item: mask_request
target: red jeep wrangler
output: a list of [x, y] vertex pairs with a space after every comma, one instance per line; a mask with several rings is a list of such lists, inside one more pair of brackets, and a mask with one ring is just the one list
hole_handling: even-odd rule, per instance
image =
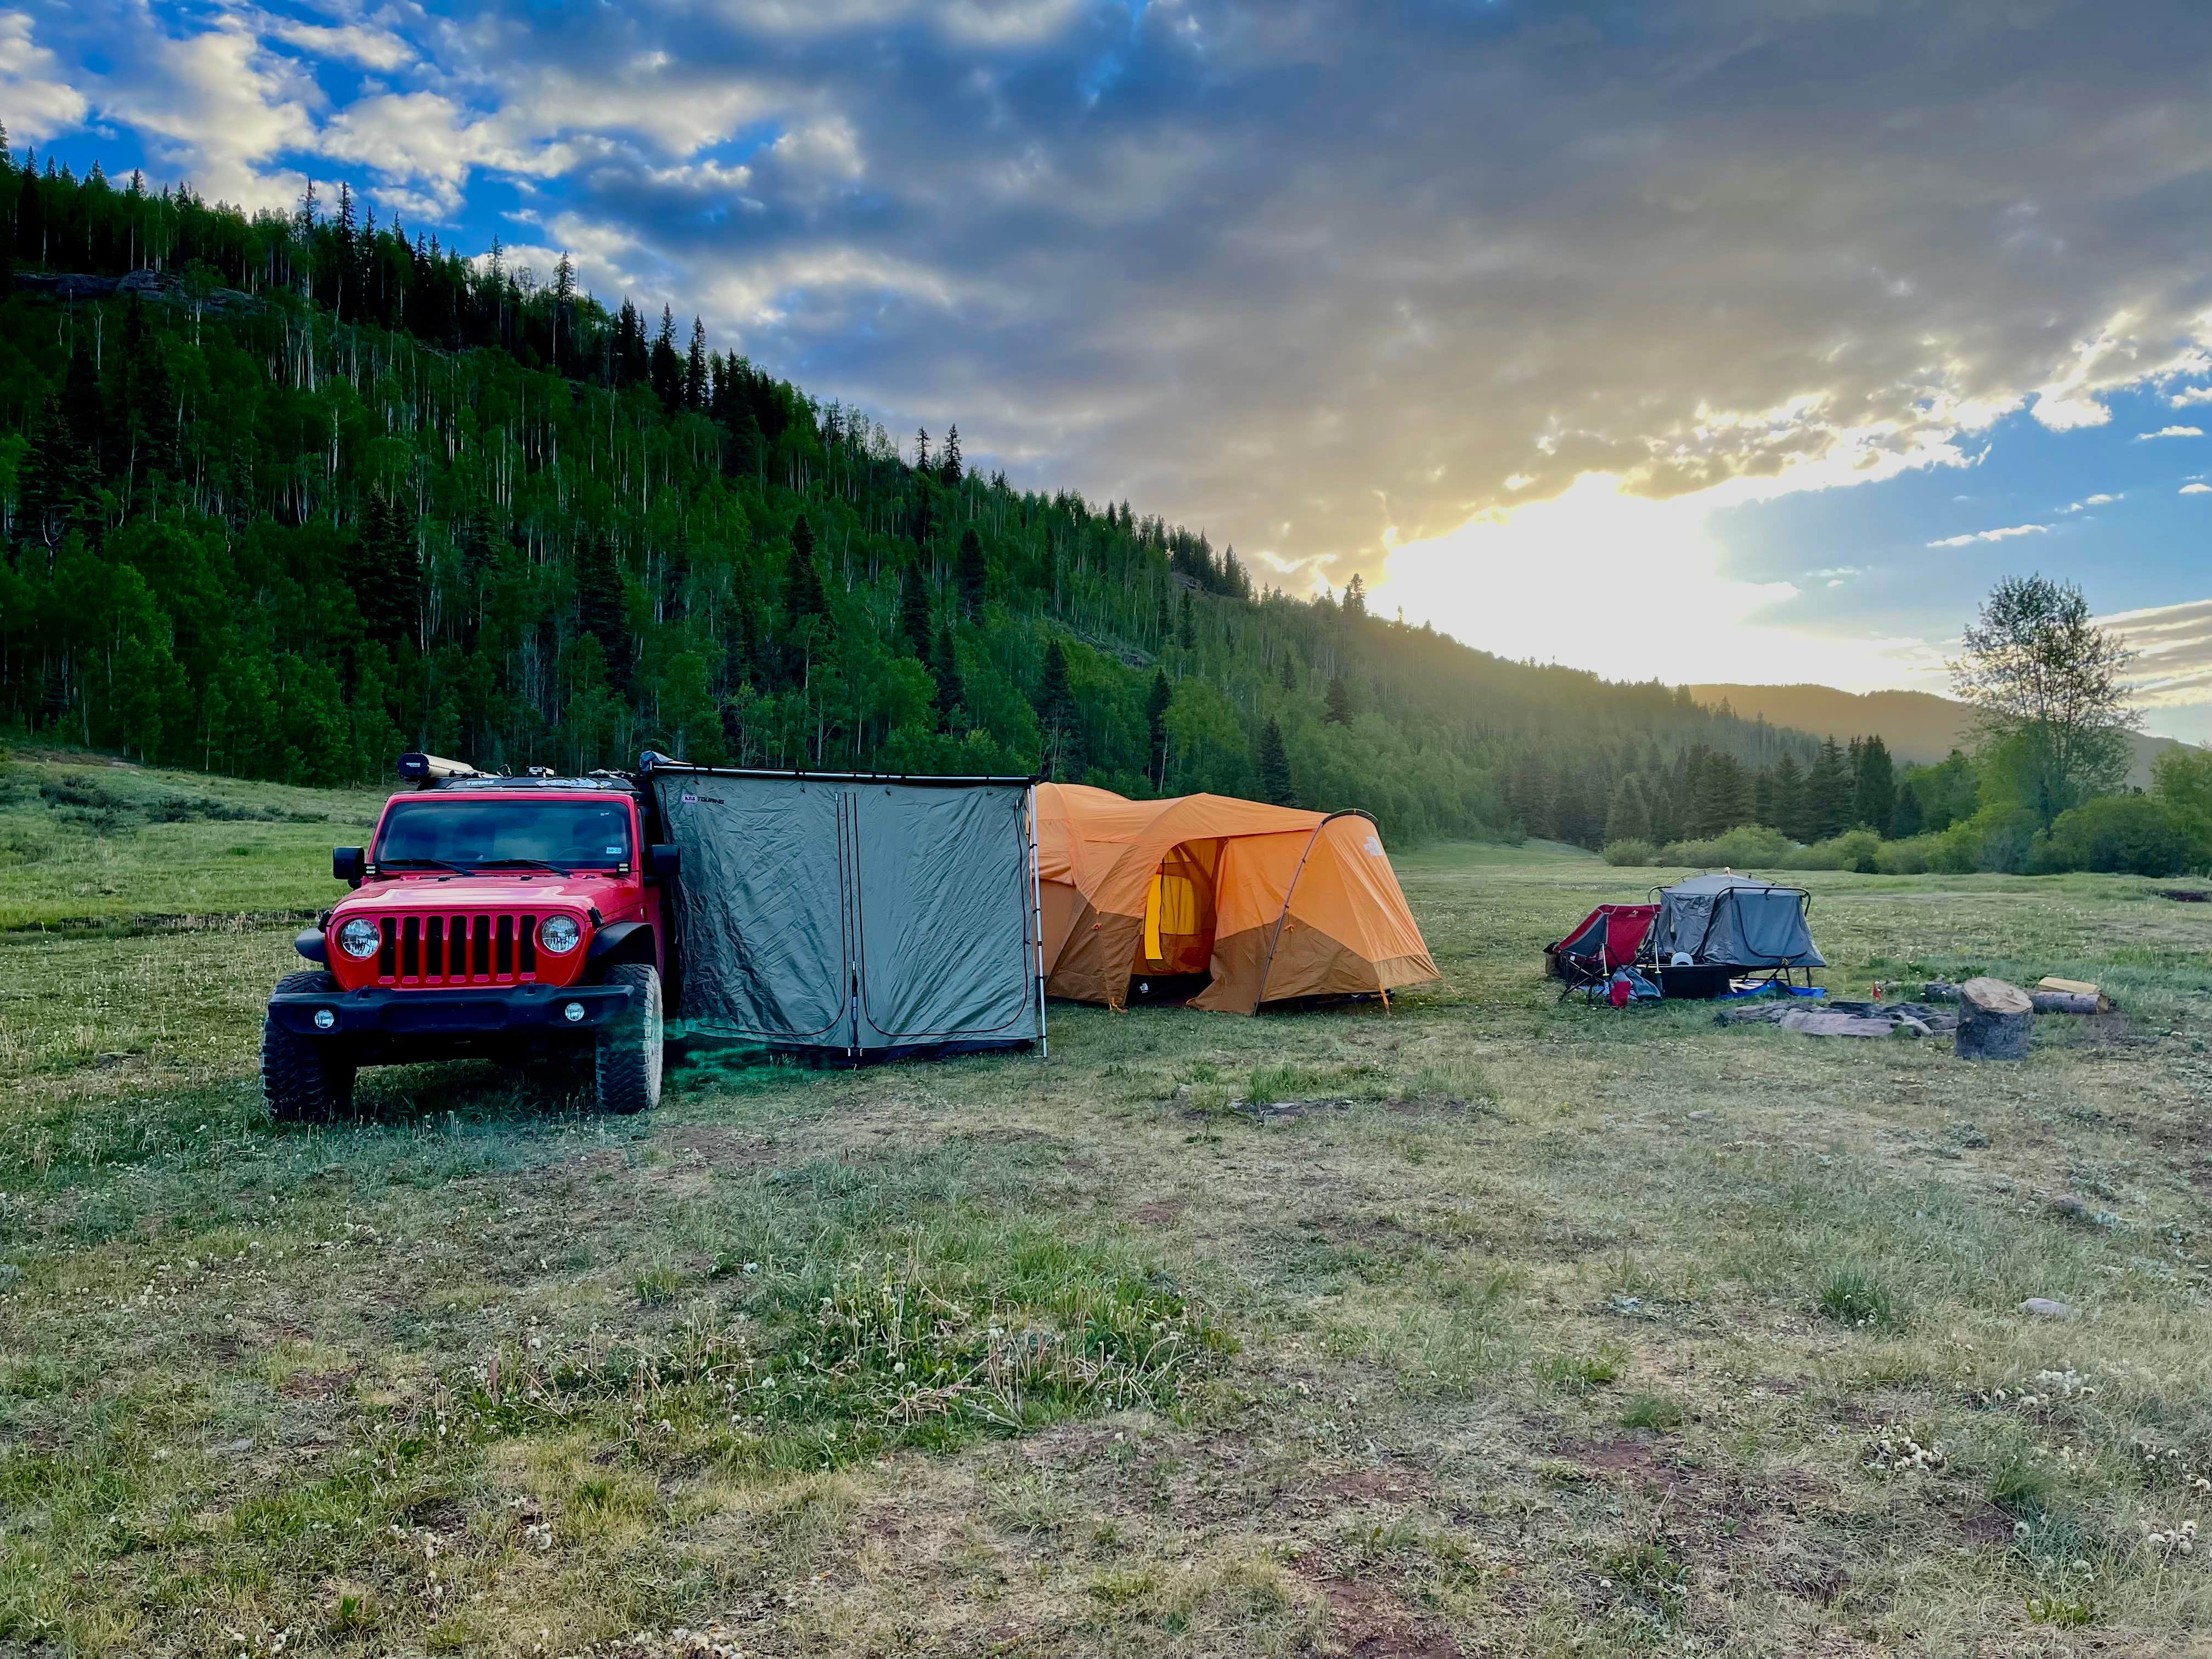
[[358, 1067], [473, 1055], [511, 1061], [589, 1053], [600, 1109], [629, 1115], [654, 1105], [661, 1091], [664, 975], [669, 965], [664, 899], [678, 872], [677, 848], [651, 843], [650, 806], [631, 780], [609, 772], [582, 778], [489, 775], [432, 756], [403, 756], [399, 772], [418, 787], [388, 801], [370, 847], [334, 848], [333, 874], [356, 890], [295, 941], [299, 953], [320, 967], [283, 977], [269, 1000], [263, 1043], [263, 1090], [276, 1121], [324, 1121], [348, 1109]]

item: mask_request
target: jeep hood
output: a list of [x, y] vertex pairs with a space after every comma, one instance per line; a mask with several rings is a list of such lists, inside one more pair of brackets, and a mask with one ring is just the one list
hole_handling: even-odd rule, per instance
[[618, 878], [583, 875], [569, 878], [547, 873], [528, 878], [504, 876], [414, 877], [368, 882], [335, 907], [341, 912], [477, 909], [523, 909], [551, 904], [586, 909], [623, 889]]

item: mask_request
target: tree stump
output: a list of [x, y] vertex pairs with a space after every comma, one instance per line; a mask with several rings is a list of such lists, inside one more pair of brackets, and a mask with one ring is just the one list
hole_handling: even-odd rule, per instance
[[1955, 1051], [1961, 1059], [2025, 1060], [2033, 1018], [2033, 1002], [2027, 993], [2009, 982], [1990, 977], [1977, 977], [1957, 987], [1960, 1008]]

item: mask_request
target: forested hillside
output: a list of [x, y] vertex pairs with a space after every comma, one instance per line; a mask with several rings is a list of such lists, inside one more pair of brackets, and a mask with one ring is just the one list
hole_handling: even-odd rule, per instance
[[566, 262], [544, 279], [492, 252], [476, 260], [337, 201], [250, 217], [194, 197], [9, 156], [0, 133], [0, 487], [9, 553], [0, 575], [0, 725], [171, 763], [305, 784], [379, 778], [401, 748], [422, 746], [492, 767], [626, 765], [646, 746], [711, 762], [901, 771], [1045, 771], [1135, 793], [1207, 789], [1374, 811], [1401, 838], [1529, 831], [1599, 845], [1626, 778], [1650, 814], [1704, 817], [1692, 797], [1713, 754], [1756, 768], [1817, 759], [1809, 739], [1700, 708], [1685, 693], [1500, 659], [1367, 612], [1361, 593], [1297, 599], [1259, 586], [1231, 549], [1121, 504], [1023, 489], [964, 465], [956, 429], [900, 444], [863, 412], [809, 397], [704, 336], [581, 294]]
[[[1897, 762], [1917, 765], [1938, 765], [1954, 750], [1972, 750], [1976, 743], [1974, 710], [1967, 703], [1921, 691], [1888, 690], [1855, 695], [1822, 685], [1692, 684], [1688, 690], [1701, 703], [1742, 716], [1809, 732], [1847, 732], [1881, 738]], [[2126, 734], [2130, 753], [2129, 783], [2137, 787], [2148, 787], [2159, 757], [2182, 746], [2171, 738], [2131, 731]]]

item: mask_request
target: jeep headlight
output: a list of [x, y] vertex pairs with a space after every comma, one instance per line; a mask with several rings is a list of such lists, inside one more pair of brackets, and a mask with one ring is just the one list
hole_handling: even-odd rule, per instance
[[575, 919], [566, 915], [556, 915], [544, 919], [538, 926], [538, 941], [541, 948], [552, 955], [562, 955], [574, 949], [580, 941], [581, 931]]
[[366, 918], [357, 917], [346, 921], [337, 930], [337, 939], [340, 948], [346, 955], [356, 959], [364, 959], [376, 954], [381, 945], [381, 933], [376, 923]]

